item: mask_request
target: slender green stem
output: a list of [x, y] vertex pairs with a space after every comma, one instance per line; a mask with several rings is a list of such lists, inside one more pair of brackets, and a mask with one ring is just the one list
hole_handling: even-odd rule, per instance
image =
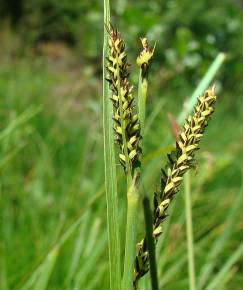
[[146, 77], [145, 79], [142, 75], [142, 69], [141, 67], [139, 72], [138, 91], [138, 110], [140, 123], [141, 129], [141, 133], [142, 137], [144, 133], [145, 122], [146, 102], [147, 96], [148, 82]]
[[109, 86], [105, 79], [105, 66], [106, 58], [108, 54], [108, 36], [105, 25], [109, 26], [110, 20], [110, 11], [109, 0], [104, 0], [104, 36], [103, 59], [103, 113], [104, 147], [105, 173], [106, 195], [107, 212], [108, 232], [109, 261], [110, 283], [110, 290], [119, 290], [121, 286], [120, 252], [120, 235], [119, 237], [118, 206], [117, 181], [115, 157], [114, 143], [113, 128], [113, 122], [112, 118], [113, 114], [113, 109], [112, 104], [109, 98], [110, 96]]
[[134, 261], [136, 253], [136, 244], [137, 222], [137, 218], [138, 196], [138, 187], [139, 177], [135, 176], [132, 183], [128, 189], [127, 198], [127, 214], [126, 235], [125, 254], [124, 265], [124, 269], [122, 285], [122, 290], [128, 290], [132, 289], [133, 273]]
[[155, 243], [153, 235], [153, 226], [152, 215], [150, 207], [149, 199], [145, 196], [143, 200], [144, 213], [146, 232], [146, 241], [148, 245], [149, 260], [150, 268], [150, 272], [151, 284], [152, 290], [159, 290], [158, 286], [157, 269], [156, 263], [155, 248]]
[[190, 174], [188, 171], [185, 175], [185, 200], [186, 218], [186, 222], [187, 242], [187, 246], [188, 262], [189, 282], [189, 288], [190, 290], [194, 290], [196, 289], [195, 278], [195, 273], [194, 252], [193, 233], [192, 214], [192, 210], [191, 191], [190, 178]]

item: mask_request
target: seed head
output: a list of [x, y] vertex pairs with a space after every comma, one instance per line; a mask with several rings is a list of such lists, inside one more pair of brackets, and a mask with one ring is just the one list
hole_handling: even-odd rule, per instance
[[[187, 118], [176, 143], [176, 149], [168, 155], [168, 162], [166, 170], [162, 170], [160, 188], [159, 192], [154, 192], [154, 211], [153, 234], [156, 242], [163, 229], [162, 225], [167, 216], [167, 210], [174, 196], [179, 190], [179, 186], [181, 185], [185, 172], [192, 168], [195, 160], [194, 157], [195, 152], [199, 149], [199, 144], [210, 117], [214, 111], [214, 107], [216, 100], [215, 87], [210, 88], [203, 95], [199, 97], [196, 105], [194, 109], [194, 113]], [[134, 289], [137, 289], [138, 280], [149, 271], [148, 256], [146, 241], [144, 238], [140, 243], [137, 244], [137, 254], [135, 262], [134, 275]]]
[[139, 67], [142, 68], [142, 73], [144, 77], [147, 73], [147, 71], [153, 57], [154, 52], [155, 48], [155, 44], [154, 47], [152, 49], [150, 48], [148, 43], [147, 38], [140, 38], [143, 48], [143, 49], [137, 58], [136, 62]]
[[139, 146], [140, 134], [140, 127], [138, 117], [134, 109], [134, 97], [132, 93], [133, 87], [129, 84], [128, 77], [129, 76], [128, 69], [129, 65], [127, 61], [127, 55], [125, 51], [125, 45], [118, 31], [112, 27], [109, 30], [109, 54], [107, 60], [107, 71], [108, 73], [107, 80], [110, 84], [110, 87], [112, 91], [112, 95], [111, 99], [113, 103], [113, 114], [115, 137], [116, 142], [119, 144], [120, 149], [119, 160], [124, 169], [126, 168], [127, 157], [132, 170], [139, 164], [139, 155], [141, 151]]

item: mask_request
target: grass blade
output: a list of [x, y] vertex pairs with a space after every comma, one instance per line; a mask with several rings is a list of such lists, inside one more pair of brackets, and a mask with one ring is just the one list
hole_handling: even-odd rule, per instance
[[91, 207], [95, 202], [102, 194], [104, 190], [100, 190], [102, 191], [96, 193], [90, 200], [84, 208], [77, 219], [71, 224], [58, 240], [58, 243], [51, 248], [43, 260], [37, 267], [30, 276], [27, 280], [27, 281], [22, 284], [22, 286], [15, 288], [18, 289], [25, 290], [29, 289], [33, 289], [33, 284], [34, 286], [37, 280], [38, 282], [38, 278], [42, 271], [42, 268], [47, 262], [49, 258], [52, 254], [51, 253], [55, 252], [55, 249], [60, 248], [67, 241], [80, 225], [84, 218], [85, 209]]
[[19, 126], [20, 126], [31, 119], [32, 118], [42, 110], [42, 108], [40, 107], [31, 106], [22, 113], [14, 120], [3, 130], [0, 133], [0, 141], [7, 137]]
[[59, 252], [59, 247], [54, 247], [52, 251], [49, 253], [45, 262], [46, 263], [43, 263], [40, 275], [37, 280], [35, 284], [34, 290], [43, 290], [47, 289], [48, 284], [56, 262]]
[[243, 200], [242, 190], [240, 190], [238, 194], [238, 196], [232, 207], [230, 208], [228, 213], [225, 219], [226, 222], [227, 220], [227, 227], [211, 246], [211, 250], [208, 254], [205, 264], [201, 271], [199, 275], [198, 287], [196, 288], [199, 290], [203, 289], [206, 283], [209, 278], [216, 263], [216, 259], [217, 257], [223, 249], [230, 238], [233, 232], [234, 226], [238, 217], [238, 215], [242, 206]]
[[105, 66], [106, 58], [108, 50], [108, 34], [105, 25], [109, 26], [110, 20], [110, 13], [109, 0], [104, 0], [104, 35], [103, 58], [103, 119], [104, 141], [104, 149], [105, 171], [106, 197], [107, 211], [108, 233], [109, 256], [110, 282], [110, 290], [119, 290], [121, 283], [120, 258], [120, 244], [119, 233], [118, 210], [117, 185], [117, 179], [116, 170], [115, 159], [112, 117], [113, 113], [112, 104], [109, 98], [110, 92], [108, 83], [105, 79]]
[[87, 231], [88, 227], [88, 222], [90, 218], [90, 212], [89, 212], [85, 215], [83, 223], [79, 228], [79, 232], [76, 239], [74, 248], [72, 256], [68, 273], [66, 281], [66, 285], [70, 285], [71, 281], [72, 281], [77, 270], [81, 255], [84, 248], [85, 241], [84, 237]]
[[205, 289], [206, 290], [211, 290], [220, 289], [219, 287], [223, 279], [227, 274], [230, 270], [233, 265], [240, 259], [243, 254], [243, 243], [241, 243], [237, 249], [235, 251], [230, 257], [218, 273], [211, 282]]
[[74, 285], [72, 289], [74, 290], [85, 289], [85, 283], [89, 273], [95, 273], [96, 265], [98, 262], [98, 260], [104, 250], [106, 242], [107, 242], [107, 235], [99, 232], [99, 241], [94, 248], [92, 254], [91, 254], [85, 258], [84, 262], [82, 262], [82, 266], [76, 275], [74, 279]]

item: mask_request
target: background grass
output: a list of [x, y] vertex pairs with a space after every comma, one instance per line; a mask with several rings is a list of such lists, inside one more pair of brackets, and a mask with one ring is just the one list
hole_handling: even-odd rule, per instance
[[[109, 284], [106, 214], [104, 178], [102, 123], [102, 79], [101, 75], [102, 39], [102, 6], [96, 1], [92, 5], [87, 1], [81, 1], [74, 7], [64, 1], [50, 1], [51, 9], [44, 8], [47, 1], [37, 1], [34, 6], [35, 16], [31, 18], [31, 6], [23, 5], [19, 17], [13, 16], [13, 8], [5, 7], [1, 10], [0, 51], [0, 223], [0, 290], [25, 289], [107, 289]], [[217, 109], [203, 140], [198, 158], [198, 168], [191, 174], [193, 205], [193, 217], [197, 284], [199, 288], [228, 290], [241, 289], [243, 265], [242, 251], [243, 189], [242, 185], [243, 139], [242, 65], [240, 53], [242, 49], [242, 8], [238, 2], [220, 1], [205, 1], [206, 4], [197, 4], [193, 1], [166, 1], [161, 5], [155, 0], [148, 4], [146, 0], [136, 5], [126, 1], [111, 2], [114, 23], [121, 28], [131, 54], [135, 56], [139, 50], [139, 37], [143, 32], [157, 41], [157, 50], [150, 76], [147, 121], [150, 126], [145, 132], [142, 190], [152, 198], [153, 191], [159, 183], [160, 168], [164, 159], [161, 155], [168, 151], [170, 145], [161, 147], [164, 140], [171, 135], [167, 120], [167, 113], [179, 114], [186, 99], [193, 91], [211, 62], [219, 51], [227, 52], [226, 64], [216, 78], [219, 98]], [[157, 253], [159, 282], [162, 289], [171, 290], [188, 288], [184, 204], [182, 190], [175, 199], [166, 226], [165, 233], [159, 242]], [[124, 223], [123, 217], [125, 199], [122, 193], [124, 189], [120, 181], [119, 186], [119, 196], [122, 244], [124, 248]], [[142, 207], [140, 202], [139, 239], [144, 236]], [[228, 266], [223, 276], [217, 276], [224, 265]], [[214, 279], [219, 280], [218, 288], [212, 288]], [[136, 83], [138, 75], [132, 74], [132, 80]], [[128, 58], [134, 67], [135, 59]], [[122, 169], [118, 166], [118, 174], [122, 175]]]

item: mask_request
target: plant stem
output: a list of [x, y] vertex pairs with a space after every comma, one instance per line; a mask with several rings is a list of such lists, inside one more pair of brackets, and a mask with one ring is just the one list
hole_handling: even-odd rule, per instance
[[103, 119], [104, 141], [104, 149], [105, 171], [106, 200], [107, 208], [108, 236], [109, 258], [110, 287], [111, 290], [120, 290], [121, 284], [120, 254], [120, 244], [118, 215], [118, 203], [117, 184], [117, 180], [115, 158], [114, 142], [113, 129], [113, 122], [112, 118], [113, 114], [113, 108], [109, 98], [110, 95], [109, 86], [105, 79], [105, 66], [106, 58], [108, 54], [108, 36], [105, 25], [109, 26], [110, 20], [110, 11], [109, 0], [104, 0], [104, 35], [103, 58]]
[[125, 255], [124, 264], [124, 268], [122, 284], [122, 290], [128, 290], [132, 289], [133, 273], [134, 261], [136, 253], [136, 244], [137, 222], [137, 218], [138, 196], [138, 187], [139, 179], [138, 174], [136, 172], [132, 182], [128, 188], [127, 197], [127, 213], [126, 232]]
[[140, 123], [141, 129], [141, 136], [145, 135], [144, 134], [145, 120], [145, 112], [147, 95], [148, 83], [147, 78], [142, 77], [142, 69], [141, 67], [139, 72], [138, 91], [138, 110]]
[[194, 252], [193, 233], [192, 214], [192, 210], [191, 191], [190, 178], [190, 174], [188, 171], [185, 175], [185, 200], [186, 218], [186, 222], [187, 242], [187, 246], [188, 262], [189, 282], [189, 288], [190, 290], [194, 290], [196, 289], [195, 280], [195, 273]]
[[148, 246], [149, 260], [150, 268], [150, 272], [151, 284], [152, 290], [159, 290], [158, 286], [157, 269], [156, 263], [155, 248], [155, 244], [153, 234], [153, 224], [152, 217], [149, 200], [148, 197], [145, 196], [143, 200], [144, 214], [145, 223], [146, 231], [146, 239]]

